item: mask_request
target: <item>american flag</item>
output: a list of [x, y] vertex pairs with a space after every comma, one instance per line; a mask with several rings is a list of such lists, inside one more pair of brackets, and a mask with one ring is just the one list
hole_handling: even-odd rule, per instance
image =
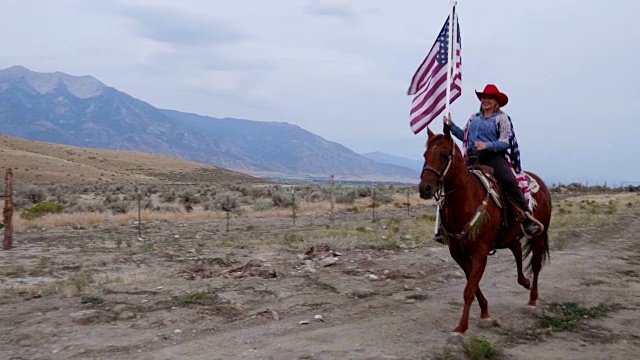
[[[430, 51], [414, 75], [407, 95], [415, 95], [410, 113], [410, 122], [411, 130], [416, 134], [420, 132], [446, 108], [446, 98], [449, 30], [449, 17], [448, 17]], [[461, 95], [461, 39], [458, 20], [454, 5], [453, 14], [454, 22], [453, 61], [450, 94], [450, 105]]]

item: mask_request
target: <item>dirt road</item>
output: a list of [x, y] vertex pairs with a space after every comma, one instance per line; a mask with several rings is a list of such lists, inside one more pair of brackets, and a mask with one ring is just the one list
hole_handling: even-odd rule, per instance
[[[134, 228], [29, 229], [17, 234], [20, 244], [13, 252], [0, 252], [0, 359], [465, 359], [462, 345], [446, 343], [461, 314], [464, 277], [444, 247], [430, 241], [416, 246], [410, 235], [398, 234], [400, 248], [388, 248], [385, 242], [364, 246], [358, 235], [339, 236], [342, 228], [358, 229], [357, 233], [367, 237], [388, 234], [392, 221], [326, 227], [318, 225], [282, 232], [280, 223], [248, 230], [231, 238], [221, 230], [223, 224], [182, 224], [160, 223], [149, 225], [144, 241], [133, 240]], [[481, 285], [493, 317], [500, 321], [501, 327], [481, 328], [477, 325], [478, 305], [474, 303], [467, 339], [476, 336], [485, 339], [509, 359], [633, 359], [640, 350], [640, 297], [638, 233], [640, 229], [640, 206], [630, 207], [610, 224], [586, 224], [564, 229], [562, 250], [552, 243], [551, 262], [542, 270], [540, 284], [541, 311], [535, 314], [525, 310], [529, 292], [517, 284], [513, 256], [505, 249], [491, 257]], [[597, 309], [580, 315], [578, 321], [561, 317], [554, 304], [574, 304], [581, 309]], [[409, 227], [421, 223], [419, 218], [401, 223]], [[393, 209], [380, 217], [394, 220]]]

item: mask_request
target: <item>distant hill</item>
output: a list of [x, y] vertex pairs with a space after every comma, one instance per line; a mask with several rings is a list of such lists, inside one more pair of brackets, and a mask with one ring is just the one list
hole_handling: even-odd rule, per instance
[[424, 167], [423, 161], [409, 159], [388, 154], [379, 152], [368, 152], [361, 155], [379, 163], [390, 164], [405, 167], [414, 170], [418, 172], [422, 171], [423, 165]]
[[342, 145], [322, 138], [297, 126], [282, 122], [265, 122], [225, 118], [220, 119], [158, 108], [109, 86], [90, 76], [74, 76], [59, 72], [49, 73], [37, 73], [20, 66], [14, 66], [0, 71], [0, 132], [7, 134], [33, 140], [93, 148], [125, 150], [165, 155], [238, 171], [252, 175], [268, 177], [312, 177], [327, 178], [331, 175], [345, 179], [381, 181], [401, 181], [414, 182], [419, 173], [416, 169], [390, 163], [381, 163], [356, 153]]
[[217, 184], [236, 182], [249, 183], [265, 183], [265, 180], [235, 172], [189, 161], [151, 154], [127, 151], [105, 150], [78, 147], [28, 140], [0, 134], [0, 165], [2, 180], [4, 180], [4, 169], [11, 168], [16, 181], [48, 183], [62, 182], [80, 183], [111, 182], [115, 183], [198, 182]]

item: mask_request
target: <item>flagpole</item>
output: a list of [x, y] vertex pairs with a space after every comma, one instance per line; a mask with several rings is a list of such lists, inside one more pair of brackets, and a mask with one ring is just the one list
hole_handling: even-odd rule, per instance
[[452, 65], [453, 43], [453, 32], [455, 31], [454, 22], [454, 8], [456, 4], [456, 0], [450, 0], [450, 12], [448, 25], [449, 29], [448, 34], [449, 35], [448, 42], [448, 50], [447, 73], [446, 101], [445, 116], [448, 116], [449, 112], [450, 100], [451, 87]]
[[[446, 103], [445, 116], [449, 115], [450, 98], [451, 86], [452, 67], [453, 41], [453, 32], [455, 31], [454, 20], [454, 8], [456, 4], [456, 0], [450, 0], [450, 12], [448, 24], [449, 29], [448, 34], [449, 35], [448, 42], [448, 48], [447, 75], [446, 98]], [[438, 201], [436, 209], [436, 217], [434, 227], [434, 234], [438, 234], [439, 230], [440, 220], [440, 210], [442, 205], [441, 203], [443, 199]]]

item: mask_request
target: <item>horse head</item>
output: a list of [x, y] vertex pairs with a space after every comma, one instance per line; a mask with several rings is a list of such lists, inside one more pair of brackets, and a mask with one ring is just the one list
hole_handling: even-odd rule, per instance
[[445, 180], [455, 162], [463, 161], [461, 153], [458, 151], [450, 132], [450, 126], [445, 124], [444, 127], [444, 134], [435, 134], [427, 127], [428, 136], [426, 149], [423, 156], [425, 160], [421, 175], [421, 180], [419, 184], [419, 191], [421, 199], [430, 199], [443, 184]]

